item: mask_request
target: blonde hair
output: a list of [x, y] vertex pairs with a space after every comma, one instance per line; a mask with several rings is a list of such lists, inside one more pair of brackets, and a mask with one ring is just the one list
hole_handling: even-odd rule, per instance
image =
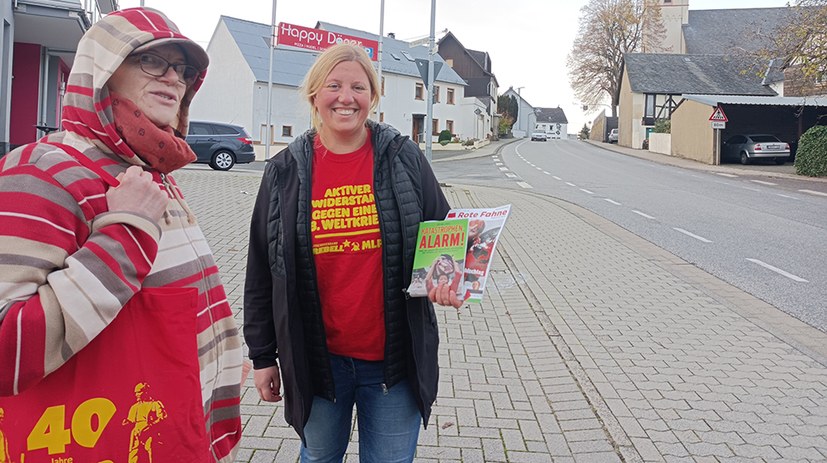
[[322, 123], [314, 103], [315, 97], [319, 92], [328, 76], [337, 65], [343, 62], [356, 62], [362, 67], [368, 78], [371, 95], [371, 104], [369, 112], [374, 110], [379, 103], [378, 78], [371, 61], [363, 47], [346, 43], [339, 43], [329, 48], [319, 55], [307, 74], [301, 86], [302, 93], [310, 105], [312, 122], [313, 127], [318, 131]]

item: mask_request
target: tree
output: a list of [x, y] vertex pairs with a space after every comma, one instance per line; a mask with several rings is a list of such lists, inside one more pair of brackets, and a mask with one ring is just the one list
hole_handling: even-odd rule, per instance
[[497, 106], [502, 115], [501, 120], [501, 125], [505, 120], [508, 128], [504, 131], [500, 129], [500, 133], [507, 133], [511, 128], [518, 115], [518, 103], [516, 98], [512, 95], [499, 95], [498, 97]]
[[662, 20], [660, 7], [656, 0], [589, 0], [588, 4], [581, 8], [578, 33], [567, 61], [571, 86], [577, 96], [583, 103], [596, 106], [608, 97], [611, 101], [612, 115], [617, 115], [618, 91], [620, 86], [623, 55], [628, 52], [636, 52], [644, 49], [648, 52], [660, 51], [665, 32]]
[[806, 77], [813, 77], [823, 80], [827, 79], [827, 0], [798, 0], [794, 6], [785, 24], [772, 31], [771, 45], [757, 52], [762, 59], [779, 59], [783, 60], [782, 69], [794, 67]]
[[580, 138], [584, 140], [589, 139], [590, 135], [590, 129], [585, 122], [582, 128], [579, 133], [580, 134]]

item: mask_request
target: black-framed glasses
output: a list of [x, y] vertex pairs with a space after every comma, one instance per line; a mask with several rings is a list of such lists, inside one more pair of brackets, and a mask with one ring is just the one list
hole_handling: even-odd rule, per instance
[[142, 71], [154, 77], [161, 77], [165, 75], [170, 67], [176, 72], [179, 81], [190, 87], [195, 82], [201, 72], [193, 66], [186, 64], [174, 64], [157, 55], [149, 53], [143, 53], [136, 56]]

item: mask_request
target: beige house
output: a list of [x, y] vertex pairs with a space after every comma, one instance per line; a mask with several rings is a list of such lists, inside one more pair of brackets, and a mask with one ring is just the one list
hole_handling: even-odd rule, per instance
[[[720, 143], [735, 134], [754, 133], [769, 133], [789, 142], [794, 153], [801, 134], [827, 114], [824, 98], [804, 95], [824, 94], [825, 82], [820, 79], [814, 83], [795, 75], [795, 68], [782, 69], [784, 60], [772, 60], [765, 63], [757, 63], [749, 57], [751, 52], [771, 48], [772, 27], [782, 27], [793, 18], [794, 8], [746, 8], [722, 10], [689, 10], [689, 0], [659, 0], [665, 32], [660, 45], [650, 53], [629, 53], [624, 55], [620, 89], [617, 95], [619, 106], [618, 116], [619, 144], [638, 149], [645, 147], [654, 152], [684, 157], [711, 164], [720, 163]], [[709, 118], [716, 107], [724, 110], [729, 119], [723, 129], [713, 129]], [[671, 134], [653, 134], [653, 129], [658, 119], [671, 120]]]
[[619, 93], [619, 113], [618, 117], [619, 145], [641, 149], [658, 119], [671, 119], [684, 94], [775, 96], [775, 92], [758, 75], [742, 72], [748, 64], [741, 60], [721, 55], [698, 55], [629, 53], [624, 55], [621, 85]]

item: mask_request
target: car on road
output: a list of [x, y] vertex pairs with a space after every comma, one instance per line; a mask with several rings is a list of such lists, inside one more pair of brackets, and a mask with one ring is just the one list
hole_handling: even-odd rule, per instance
[[255, 161], [255, 154], [251, 138], [243, 127], [231, 124], [207, 121], [190, 121], [189, 128], [186, 140], [197, 156], [197, 163], [208, 163], [213, 169], [225, 171], [229, 170], [237, 163], [249, 163]]
[[531, 134], [531, 141], [541, 141], [545, 142], [548, 138], [546, 133], [543, 131], [536, 131]]
[[722, 159], [737, 161], [744, 165], [750, 164], [756, 160], [761, 159], [771, 160], [780, 165], [788, 161], [790, 157], [790, 145], [772, 134], [739, 134], [729, 137], [722, 145]]
[[611, 143], [616, 143], [618, 142], [619, 134], [619, 129], [615, 128], [610, 130], [608, 137], [608, 142]]

